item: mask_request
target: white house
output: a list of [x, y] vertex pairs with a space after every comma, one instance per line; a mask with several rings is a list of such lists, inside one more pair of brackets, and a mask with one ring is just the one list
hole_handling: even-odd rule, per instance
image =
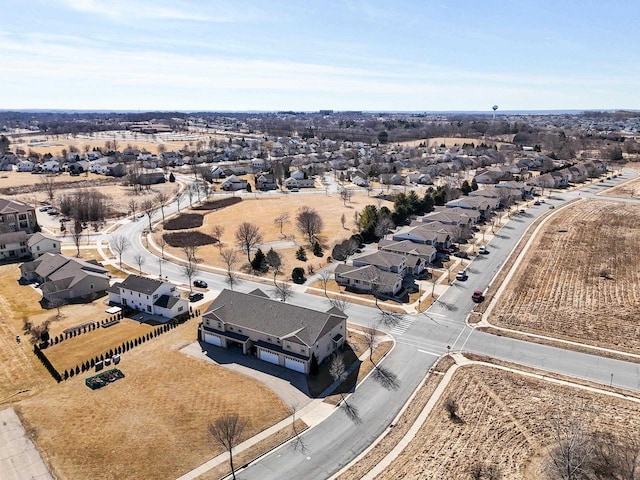
[[42, 171], [50, 173], [58, 173], [60, 170], [60, 165], [58, 161], [56, 160], [49, 160], [41, 164], [41, 167]]
[[244, 179], [241, 179], [235, 175], [231, 175], [222, 182], [221, 187], [223, 190], [230, 191], [246, 190], [248, 182]]
[[61, 254], [61, 244], [59, 240], [45, 235], [39, 232], [37, 232], [29, 237], [27, 244], [28, 250], [32, 257], [35, 259], [46, 253], [54, 253]]
[[16, 171], [21, 172], [29, 172], [33, 171], [35, 167], [35, 163], [29, 160], [23, 160], [19, 162], [18, 162], [16, 166]]
[[110, 303], [116, 304], [155, 315], [172, 318], [183, 313], [188, 313], [188, 300], [181, 298], [175, 285], [169, 282], [162, 281], [136, 275], [129, 275], [124, 281], [113, 285], [107, 290]]

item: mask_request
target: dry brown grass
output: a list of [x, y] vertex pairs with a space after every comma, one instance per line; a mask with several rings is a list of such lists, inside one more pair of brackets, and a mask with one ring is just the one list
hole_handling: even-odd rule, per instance
[[[284, 235], [295, 243], [294, 247], [276, 248], [283, 261], [281, 278], [289, 278], [294, 267], [300, 266], [306, 269], [311, 266], [316, 272], [327, 265], [326, 257], [331, 255], [331, 250], [337, 241], [347, 238], [355, 232], [354, 221], [354, 214], [370, 204], [377, 204], [377, 199], [369, 198], [363, 190], [352, 197], [352, 202], [345, 207], [338, 195], [311, 194], [305, 195], [287, 194], [263, 196], [257, 193], [257, 198], [245, 198], [241, 203], [206, 214], [203, 227], [197, 230], [212, 236], [212, 226], [219, 225], [224, 226], [225, 230], [222, 236], [222, 248], [235, 247], [235, 233], [240, 223], [248, 221], [257, 225], [262, 231], [264, 245], [262, 249], [266, 253], [270, 247], [267, 243], [282, 241]], [[295, 215], [299, 208], [307, 203], [319, 212], [324, 224], [321, 237], [324, 250], [324, 258], [315, 257], [309, 247], [307, 240], [295, 227]], [[219, 246], [209, 245], [198, 250], [198, 256], [204, 260], [206, 264], [227, 269], [221, 258]], [[284, 225], [283, 235], [279, 233], [279, 228], [273, 220], [284, 211], [290, 213], [290, 222]], [[295, 253], [299, 246], [304, 246], [307, 251], [308, 262], [297, 261]], [[180, 248], [166, 247], [165, 251], [183, 259], [184, 255]], [[247, 262], [246, 254], [239, 252], [239, 262], [235, 270]], [[344, 213], [346, 217], [348, 229], [342, 229], [340, 217]], [[164, 232], [158, 227], [153, 235], [156, 241]], [[391, 206], [390, 202], [383, 201], [382, 205]]]
[[84, 385], [84, 378], [91, 374], [80, 375], [19, 404], [19, 411], [26, 427], [35, 433], [37, 446], [44, 452], [56, 478], [66, 479], [87, 478], [115, 478], [128, 479], [151, 478], [174, 478], [200, 465], [222, 451], [213, 446], [206, 426], [225, 412], [238, 412], [249, 422], [243, 438], [248, 438], [288, 416], [288, 408], [275, 393], [251, 378], [182, 354], [177, 350], [196, 339], [197, 320], [190, 321], [124, 354], [119, 367], [127, 377], [94, 392]]
[[624, 184], [613, 187], [600, 192], [602, 195], [618, 197], [629, 198], [640, 198], [640, 177], [633, 179], [626, 182]]
[[[292, 425], [287, 426], [279, 430], [265, 439], [257, 443], [251, 447], [234, 455], [234, 465], [236, 470], [284, 443], [309, 428], [302, 420], [296, 420], [295, 431]], [[223, 478], [232, 472], [227, 462], [217, 467], [198, 477], [198, 480], [217, 480]]]
[[[640, 408], [637, 403], [582, 390], [569, 386], [555, 384], [483, 366], [473, 366], [460, 369], [412, 442], [378, 478], [386, 479], [432, 478], [457, 480], [468, 475], [469, 469], [477, 460], [487, 464], [495, 462], [500, 469], [504, 480], [536, 480], [540, 478], [540, 462], [553, 435], [553, 418], [570, 418], [572, 413], [579, 412], [589, 420], [589, 426], [593, 431], [623, 434], [640, 428]], [[462, 423], [453, 423], [442, 404], [449, 397], [457, 400]]]
[[[544, 226], [516, 271], [514, 278], [496, 304], [489, 320], [496, 325], [637, 353], [640, 347], [639, 330], [636, 319], [640, 298], [640, 276], [636, 261], [636, 253], [640, 244], [640, 214], [634, 205], [603, 201], [582, 201], [558, 212]], [[604, 273], [610, 275], [609, 279], [603, 277]]]

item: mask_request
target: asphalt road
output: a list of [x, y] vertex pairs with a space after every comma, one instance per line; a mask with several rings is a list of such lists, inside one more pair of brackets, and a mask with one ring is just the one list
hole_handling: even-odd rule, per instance
[[[383, 366], [397, 376], [397, 389], [386, 389], [370, 377], [349, 397], [348, 402], [358, 410], [359, 423], [352, 422], [341, 408], [318, 426], [301, 435], [305, 449], [295, 450], [288, 446], [275, 451], [238, 473], [238, 479], [326, 479], [349, 462], [385, 430], [440, 354], [450, 351], [464, 350], [553, 372], [561, 373], [609, 385], [640, 391], [640, 367], [636, 364], [493, 335], [473, 330], [465, 324], [465, 318], [472, 307], [471, 292], [475, 289], [485, 289], [533, 220], [549, 210], [549, 205], [559, 206], [573, 198], [584, 198], [629, 178], [633, 173], [626, 170], [624, 177], [586, 186], [579, 191], [556, 193], [542, 205], [531, 207], [508, 222], [488, 244], [489, 254], [477, 257], [468, 267], [469, 279], [465, 282], [455, 282], [426, 313], [406, 316], [402, 324], [390, 330], [397, 342]], [[150, 275], [158, 275], [158, 258], [141, 247], [139, 233], [149, 224], [145, 219], [123, 225], [116, 233], [129, 236], [134, 246], [123, 255], [123, 261], [135, 266], [134, 255], [140, 252], [145, 258], [144, 271]], [[349, 321], [368, 326], [376, 316], [375, 308], [353, 305], [348, 308]], [[289, 302], [317, 309], [328, 309], [329, 305], [322, 297], [297, 292]], [[201, 273], [197, 276], [207, 281], [211, 289], [220, 290], [226, 286], [224, 277], [208, 273]], [[184, 282], [180, 267], [166, 262], [162, 267], [162, 274], [177, 282]], [[255, 288], [270, 289], [261, 284], [242, 280], [235, 289], [246, 292]], [[165, 209], [165, 214], [176, 209], [173, 205]]]

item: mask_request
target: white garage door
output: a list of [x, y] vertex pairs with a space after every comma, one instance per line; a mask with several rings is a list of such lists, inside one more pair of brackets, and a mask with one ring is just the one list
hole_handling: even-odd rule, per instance
[[259, 349], [259, 358], [264, 361], [275, 364], [279, 364], [279, 356], [276, 354], [263, 350]]
[[285, 358], [285, 367], [302, 373], [305, 373], [305, 366], [303, 362], [299, 360], [286, 357]]
[[218, 346], [221, 346], [221, 340], [219, 336], [206, 333], [205, 333], [204, 337], [204, 341], [207, 343]]

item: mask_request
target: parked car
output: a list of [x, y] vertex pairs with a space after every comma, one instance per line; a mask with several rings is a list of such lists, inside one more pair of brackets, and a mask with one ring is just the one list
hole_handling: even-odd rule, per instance
[[200, 292], [194, 292], [190, 294], [188, 298], [190, 302], [195, 302], [200, 300], [204, 298], [204, 294]]
[[549, 209], [553, 209], [556, 207], [554, 205], [550, 205], [549, 208]]
[[454, 252], [453, 255], [455, 257], [466, 259], [470, 258], [469, 257], [468, 253], [465, 251], [456, 251], [458, 252]]
[[476, 303], [481, 303], [483, 300], [484, 302], [484, 296], [481, 290], [475, 290], [472, 295], [472, 301]]
[[52, 209], [52, 206], [42, 206], [44, 207], [40, 207], [39, 210], [41, 212], [45, 212]]
[[52, 216], [59, 215], [59, 212], [53, 209], [51, 209], [47, 211], [47, 214]]
[[520, 209], [519, 212], [520, 214], [524, 214], [527, 212], [523, 209]]
[[468, 278], [468, 276], [465, 270], [460, 270], [456, 275], [456, 280], [462, 281], [466, 281]]
[[481, 245], [478, 249], [478, 253], [481, 254], [488, 254], [489, 252], [485, 245]]
[[534, 205], [536, 205], [537, 206], [541, 204], [541, 202], [536, 200], [533, 204]]
[[207, 288], [208, 286], [207, 282], [198, 279], [193, 281], [193, 286], [200, 288]]

